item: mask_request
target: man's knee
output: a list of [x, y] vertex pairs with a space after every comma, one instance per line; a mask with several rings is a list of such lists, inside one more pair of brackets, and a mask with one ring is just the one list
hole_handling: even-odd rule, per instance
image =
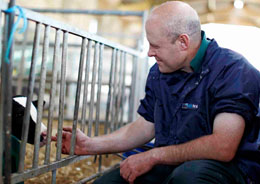
[[202, 167], [201, 164], [200, 165], [198, 161], [192, 161], [184, 163], [183, 164], [176, 168], [173, 172], [170, 177], [169, 184], [176, 183], [184, 184], [185, 183], [191, 183], [191, 181], [195, 182], [194, 181], [197, 176], [196, 175], [200, 174], [202, 169], [200, 168]]
[[217, 172], [215, 171], [217, 170], [212, 169], [212, 165], [214, 161], [208, 160], [195, 160], [193, 161], [185, 162], [174, 170], [172, 174], [169, 176], [167, 184], [177, 184], [204, 183], [218, 183], [218, 181], [223, 182], [223, 175]]

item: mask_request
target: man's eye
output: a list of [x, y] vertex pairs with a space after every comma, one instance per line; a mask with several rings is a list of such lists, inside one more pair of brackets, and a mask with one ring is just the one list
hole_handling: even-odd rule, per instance
[[152, 48], [157, 49], [160, 47], [156, 45], [151, 45]]

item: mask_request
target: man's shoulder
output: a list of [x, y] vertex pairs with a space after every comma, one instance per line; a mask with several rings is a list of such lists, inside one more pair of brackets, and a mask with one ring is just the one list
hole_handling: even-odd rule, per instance
[[[215, 40], [212, 40], [208, 47], [206, 54], [206, 59], [210, 60], [214, 59], [215, 60], [224, 60], [226, 61], [235, 62], [239, 60], [246, 60], [241, 54], [232, 50], [228, 48], [220, 47]], [[222, 64], [220, 63], [219, 63], [217, 64]]]
[[[215, 41], [214, 40], [212, 44], [211, 42], [204, 58], [203, 67], [205, 71], [205, 67], [206, 68], [210, 71], [209, 74], [210, 79], [209, 83], [214, 82], [218, 82], [225, 83], [223, 82], [232, 83], [235, 81], [233, 80], [240, 81], [245, 81], [240, 83], [241, 86], [242, 84], [247, 86], [249, 84], [255, 86], [256, 88], [260, 88], [260, 72], [251, 64], [249, 62], [245, 57], [238, 53], [234, 51], [227, 48], [225, 48], [219, 47]], [[227, 80], [222, 80], [225, 79]]]
[[248, 69], [253, 70], [257, 70], [243, 55], [233, 50], [226, 48], [225, 48], [218, 46], [217, 42], [213, 40], [212, 40], [209, 46], [205, 56], [205, 60], [207, 60], [207, 65], [210, 67], [215, 69], [218, 68], [221, 70], [223, 70], [223, 68], [229, 68], [229, 67], [233, 68]]

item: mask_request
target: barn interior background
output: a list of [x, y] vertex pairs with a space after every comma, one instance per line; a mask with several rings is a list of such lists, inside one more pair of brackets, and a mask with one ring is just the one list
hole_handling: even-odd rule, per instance
[[[131, 121], [137, 117], [136, 110], [140, 99], [143, 95], [145, 80], [149, 67], [154, 61], [145, 57], [148, 47], [145, 38], [144, 23], [150, 9], [165, 1], [159, 0], [71, 0], [29, 0], [5, 1], [1, 0], [0, 32], [1, 46], [1, 109], [0, 132], [5, 136], [5, 141], [0, 140], [0, 147], [1, 153], [11, 151], [10, 125], [11, 99], [13, 95], [24, 95], [28, 97], [28, 103], [34, 99], [39, 99], [39, 106], [45, 102], [44, 108], [38, 108], [37, 126], [41, 120], [48, 128], [48, 135], [54, 135], [61, 130], [61, 126], [71, 126], [74, 130], [78, 127], [90, 136], [102, 135], [110, 132]], [[91, 183], [92, 179], [112, 168], [120, 162], [122, 155], [83, 156], [79, 157], [73, 156], [73, 149], [69, 156], [60, 154], [59, 143], [57, 147], [49, 141], [47, 146], [39, 147], [39, 142], [32, 145], [24, 143], [28, 126], [24, 125], [23, 131], [24, 135], [20, 146], [19, 163], [16, 171], [11, 171], [11, 158], [7, 155], [4, 165], [1, 169], [0, 183], [15, 183], [24, 181], [26, 183]], [[259, 42], [260, 10], [260, 0], [191, 0], [185, 1], [197, 10], [206, 33], [210, 37], [214, 37], [224, 46], [237, 50], [243, 54], [259, 69], [259, 53], [256, 49]], [[5, 57], [9, 29], [8, 25], [13, 16], [4, 12], [10, 2], [22, 7], [28, 20], [28, 24], [24, 34], [15, 33], [12, 48], [9, 56], [10, 62], [6, 62]], [[18, 30], [23, 27], [22, 19], [18, 26]], [[0, 159], [0, 165], [4, 164], [4, 159]], [[19, 16], [15, 16], [16, 21]]]

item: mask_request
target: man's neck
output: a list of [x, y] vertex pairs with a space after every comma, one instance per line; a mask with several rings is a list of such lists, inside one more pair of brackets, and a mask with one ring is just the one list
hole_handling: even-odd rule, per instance
[[187, 54], [186, 63], [187, 63], [181, 70], [185, 72], [190, 73], [194, 72], [194, 71], [191, 66], [190, 64], [191, 62], [195, 57], [200, 47], [201, 43], [201, 38], [200, 41], [197, 43], [193, 45], [195, 46], [191, 46], [189, 53]]

